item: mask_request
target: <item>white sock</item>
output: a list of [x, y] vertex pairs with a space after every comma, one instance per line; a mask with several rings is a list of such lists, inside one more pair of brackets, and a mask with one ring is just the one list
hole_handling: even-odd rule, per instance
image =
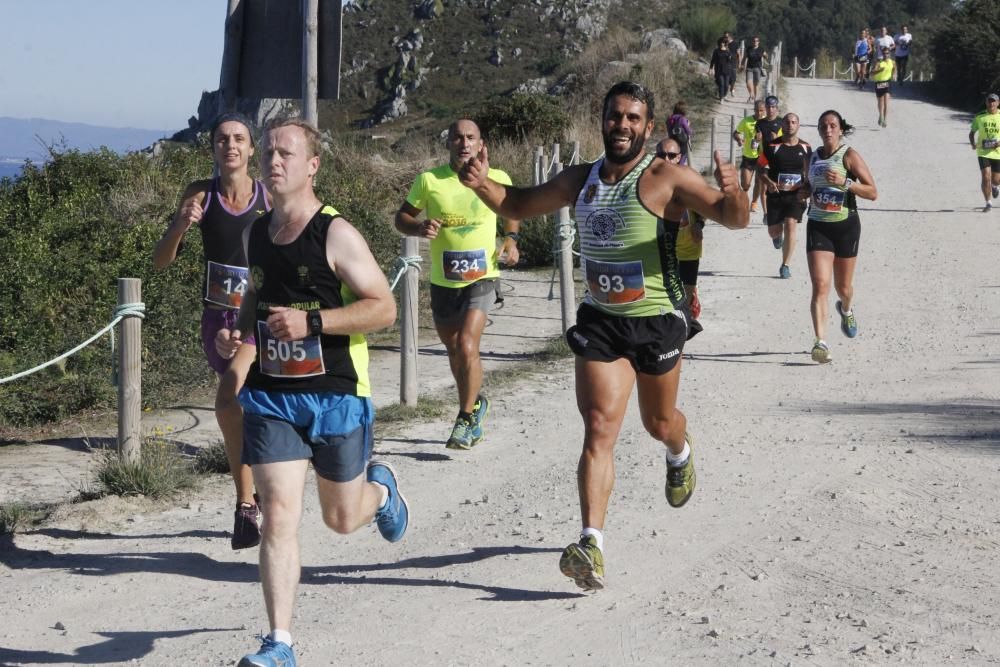
[[370, 482], [379, 488], [381, 493], [381, 499], [378, 506], [379, 510], [384, 509], [388, 501], [389, 496], [389, 492], [388, 488], [384, 485], [377, 482]]
[[271, 637], [274, 641], [284, 643], [289, 646], [293, 645], [292, 644], [292, 638], [290, 632], [283, 630], [276, 629], [271, 632]]
[[668, 467], [682, 467], [687, 461], [690, 455], [690, 446], [685, 438], [683, 451], [679, 454], [673, 454], [668, 448], [666, 455], [666, 459]]
[[598, 549], [603, 552], [603, 535], [602, 531], [594, 528], [586, 527], [581, 532], [581, 537], [593, 536], [596, 541]]

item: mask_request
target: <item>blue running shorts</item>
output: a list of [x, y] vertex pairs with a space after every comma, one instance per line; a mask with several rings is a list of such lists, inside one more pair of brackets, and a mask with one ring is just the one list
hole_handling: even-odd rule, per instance
[[252, 465], [310, 459], [318, 475], [333, 482], [348, 482], [364, 472], [371, 454], [373, 443], [374, 408], [369, 398], [330, 392], [301, 393], [293, 392], [270, 392], [258, 389], [244, 388], [239, 396], [244, 412], [244, 425], [242, 463]]

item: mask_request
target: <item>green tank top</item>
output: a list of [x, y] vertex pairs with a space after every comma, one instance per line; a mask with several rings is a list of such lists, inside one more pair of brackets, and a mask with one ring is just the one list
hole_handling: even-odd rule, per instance
[[812, 192], [809, 219], [827, 222], [838, 222], [846, 220], [851, 212], [856, 210], [856, 200], [853, 194], [849, 192], [841, 185], [836, 185], [829, 180], [828, 173], [835, 173], [842, 177], [848, 175], [843, 160], [849, 147], [844, 143], [834, 153], [825, 159], [820, 157], [820, 150], [813, 152], [809, 163], [808, 176]]
[[619, 316], [638, 317], [662, 315], [676, 310], [685, 297], [677, 272], [676, 245], [679, 223], [666, 221], [644, 207], [638, 196], [638, 181], [655, 156], [647, 155], [621, 180], [613, 184], [604, 183], [599, 175], [603, 159], [594, 163], [576, 201], [575, 210], [581, 249], [581, 268], [587, 287], [584, 302], [606, 313]]

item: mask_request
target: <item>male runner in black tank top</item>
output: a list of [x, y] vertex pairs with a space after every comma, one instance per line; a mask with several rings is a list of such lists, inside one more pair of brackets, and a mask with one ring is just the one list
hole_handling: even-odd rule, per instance
[[185, 189], [178, 211], [156, 246], [153, 261], [156, 269], [164, 269], [173, 262], [182, 246], [184, 235], [196, 223], [202, 234], [204, 252], [203, 311], [201, 326], [202, 345], [209, 365], [220, 378], [230, 366], [237, 370], [234, 388], [220, 383], [216, 392], [215, 410], [237, 495], [235, 517], [231, 545], [233, 549], [249, 548], [259, 544], [261, 514], [254, 497], [252, 475], [249, 467], [241, 463], [243, 415], [237, 397], [253, 355], [249, 350], [230, 361], [219, 357], [214, 348], [215, 333], [221, 328], [233, 326], [241, 298], [246, 286], [245, 274], [247, 265], [242, 240], [243, 231], [270, 208], [265, 187], [248, 174], [249, 159], [255, 153], [251, 121], [240, 114], [230, 113], [216, 119], [211, 130], [214, 158], [219, 174], [217, 178], [194, 181]]
[[244, 410], [244, 461], [251, 464], [265, 514], [260, 552], [261, 577], [271, 631], [256, 654], [246, 656], [238, 665], [295, 664], [290, 631], [297, 583], [300, 578], [298, 533], [308, 466], [312, 461], [324, 523], [338, 533], [348, 534], [376, 519], [380, 534], [391, 543], [403, 538], [408, 522], [408, 506], [400, 493], [394, 471], [385, 463], [370, 460], [374, 418], [367, 372], [367, 348], [363, 334], [392, 324], [397, 310], [387, 282], [361, 234], [331, 207], [323, 205], [313, 191], [313, 181], [320, 164], [320, 135], [314, 127], [298, 119], [282, 119], [269, 124], [262, 140], [261, 172], [273, 199], [274, 209], [245, 233], [250, 274], [236, 329], [221, 329], [215, 340], [220, 357], [233, 357], [251, 331], [257, 335], [257, 357], [239, 397]]
[[806, 179], [806, 172], [811, 154], [811, 145], [798, 139], [799, 119], [795, 113], [787, 113], [782, 120], [782, 135], [780, 140], [765, 147], [763, 154], [766, 170], [762, 169], [761, 178], [767, 193], [767, 217], [768, 231], [776, 247], [782, 250], [782, 263], [779, 269], [779, 277], [783, 279], [791, 278], [790, 262], [794, 252], [797, 226], [801, 221], [806, 206], [802, 186]]

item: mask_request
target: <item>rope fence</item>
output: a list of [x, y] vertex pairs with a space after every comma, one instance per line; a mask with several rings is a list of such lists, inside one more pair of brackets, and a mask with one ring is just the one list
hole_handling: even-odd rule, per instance
[[[11, 382], [31, 375], [68, 358], [91, 344], [110, 331], [111, 354], [114, 355], [115, 349], [115, 339], [114, 328], [127, 317], [145, 318], [145, 303], [138, 302], [121, 304], [114, 309], [111, 322], [106, 326], [85, 341], [66, 352], [48, 361], [0, 380], [0, 384]], [[115, 373], [115, 385], [117, 385], [117, 373]]]

